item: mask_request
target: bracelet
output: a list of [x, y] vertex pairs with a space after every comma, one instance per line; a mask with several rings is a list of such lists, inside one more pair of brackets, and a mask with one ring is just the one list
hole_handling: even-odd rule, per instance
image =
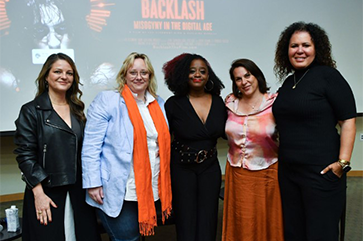
[[338, 163], [343, 169], [347, 166], [350, 166], [350, 162], [343, 159], [339, 159], [338, 162]]

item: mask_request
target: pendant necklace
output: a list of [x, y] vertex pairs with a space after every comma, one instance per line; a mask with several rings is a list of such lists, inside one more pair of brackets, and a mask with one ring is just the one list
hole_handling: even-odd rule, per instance
[[302, 80], [309, 70], [310, 69], [306, 70], [302, 77], [296, 82], [296, 73], [294, 73], [294, 84], [292, 88], [293, 89], [295, 89], [299, 82]]
[[260, 101], [259, 99], [254, 105], [249, 104], [247, 105], [251, 105], [249, 106], [254, 110], [256, 110], [256, 107]]
[[[245, 102], [245, 104], [249, 105], [252, 109], [254, 111], [258, 110], [260, 106], [259, 104], [261, 104], [261, 100], [263, 99], [263, 97], [259, 99], [253, 104], [250, 104]], [[241, 103], [243, 104], [242, 101]]]

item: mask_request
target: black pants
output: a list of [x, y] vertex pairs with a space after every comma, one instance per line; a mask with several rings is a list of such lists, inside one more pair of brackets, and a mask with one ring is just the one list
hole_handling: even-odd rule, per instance
[[80, 175], [76, 184], [51, 188], [43, 187], [45, 194], [49, 196], [56, 204], [57, 208], [51, 206], [52, 222], [48, 222], [47, 226], [40, 224], [39, 220], [36, 219], [36, 213], [34, 201], [34, 196], [31, 190], [26, 188], [24, 196], [23, 217], [23, 230], [22, 241], [65, 241], [64, 222], [64, 215], [65, 203], [67, 192], [69, 193], [74, 215], [75, 231], [76, 239], [80, 241], [84, 240], [99, 241], [101, 240], [97, 225], [95, 209], [87, 204], [85, 201], [85, 190], [81, 187]]
[[218, 160], [214, 157], [200, 164], [194, 163], [185, 164], [172, 161], [171, 170], [173, 201], [173, 208], [175, 217], [177, 236], [178, 241], [216, 241], [216, 235], [218, 215], [218, 203], [221, 180], [221, 171]]
[[327, 166], [290, 164], [279, 162], [279, 181], [281, 192], [284, 222], [285, 241], [337, 241], [339, 237], [339, 221], [345, 204], [346, 196], [346, 176], [345, 174], [340, 178], [330, 171], [323, 175], [319, 173]]

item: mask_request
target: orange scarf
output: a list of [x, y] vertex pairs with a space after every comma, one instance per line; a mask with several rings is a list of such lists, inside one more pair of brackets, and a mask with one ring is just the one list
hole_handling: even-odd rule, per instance
[[[138, 202], [138, 217], [140, 233], [145, 236], [152, 235], [154, 234], [154, 227], [157, 226], [157, 219], [152, 188], [151, 166], [150, 165], [147, 142], [147, 136], [143, 121], [134, 97], [127, 85], [125, 85], [122, 94], [125, 101], [130, 119], [134, 129], [134, 142], [133, 157], [136, 189], [136, 193]], [[161, 202], [162, 216], [162, 220], [163, 222], [170, 216], [172, 207], [171, 204], [172, 196], [171, 191], [170, 168], [170, 135], [167, 123], [163, 113], [157, 101], [155, 100], [148, 105], [148, 108], [158, 134], [158, 139], [160, 162], [160, 170], [158, 184], [159, 197]]]

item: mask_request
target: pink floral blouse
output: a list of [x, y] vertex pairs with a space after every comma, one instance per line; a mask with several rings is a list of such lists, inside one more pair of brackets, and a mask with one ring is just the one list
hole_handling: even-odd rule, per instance
[[265, 94], [264, 99], [259, 109], [255, 113], [245, 114], [237, 113], [237, 109], [239, 100], [231, 93], [226, 99], [225, 103], [228, 111], [228, 117], [225, 129], [228, 140], [229, 148], [227, 156], [229, 164], [234, 167], [241, 167], [250, 170], [262, 170], [277, 162], [278, 152], [278, 137], [276, 129], [276, 126], [272, 112], [272, 105], [278, 94]]

